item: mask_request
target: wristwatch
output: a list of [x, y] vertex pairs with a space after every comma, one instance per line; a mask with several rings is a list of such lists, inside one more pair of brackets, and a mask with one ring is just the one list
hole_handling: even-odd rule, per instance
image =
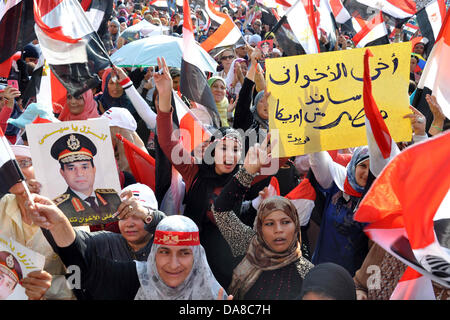
[[150, 208], [146, 207], [146, 208], [148, 211], [148, 212], [145, 217], [144, 220], [145, 224], [147, 224], [151, 223], [151, 222], [153, 219], [153, 214]]

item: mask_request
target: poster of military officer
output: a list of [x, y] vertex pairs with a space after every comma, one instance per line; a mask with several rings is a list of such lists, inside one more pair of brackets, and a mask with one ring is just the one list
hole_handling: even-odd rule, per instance
[[115, 161], [110, 134], [108, 119], [89, 119], [91, 120], [40, 124], [33, 124], [26, 127], [27, 132], [30, 136], [29, 140], [36, 177], [42, 184], [42, 194], [51, 198], [66, 215], [73, 226], [94, 225], [107, 223], [116, 220], [114, 216], [121, 201], [119, 196], [120, 186], [117, 168]]
[[30, 272], [43, 269], [45, 261], [45, 257], [29, 249], [10, 239], [5, 237], [0, 234], [0, 300], [27, 300], [28, 296], [25, 294], [25, 290], [20, 283]]

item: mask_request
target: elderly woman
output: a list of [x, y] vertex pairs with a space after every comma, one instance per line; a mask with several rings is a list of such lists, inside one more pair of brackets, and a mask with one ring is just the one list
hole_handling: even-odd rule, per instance
[[229, 102], [226, 96], [226, 91], [227, 89], [225, 81], [222, 77], [215, 76], [208, 79], [208, 84], [211, 89], [219, 114], [222, 126], [227, 127], [229, 126], [227, 113], [228, 111]]
[[271, 197], [263, 200], [259, 206], [253, 229], [243, 223], [233, 210], [234, 203], [241, 203], [244, 195], [249, 189], [252, 181], [261, 168], [262, 163], [264, 163], [265, 145], [261, 147], [255, 146], [250, 148], [244, 165], [224, 188], [214, 203], [213, 213], [218, 227], [230, 246], [234, 256], [239, 257], [245, 255], [243, 259], [233, 272], [233, 276], [229, 291], [236, 299], [273, 299], [278, 300], [295, 299], [301, 292], [303, 280], [313, 265], [302, 256], [299, 217], [296, 209], [290, 200], [279, 196]]
[[36, 224], [49, 230], [58, 248], [60, 257], [66, 265], [78, 265], [81, 269], [82, 284], [91, 279], [97, 279], [91, 283], [98, 289], [109, 293], [110, 299], [129, 300], [133, 299], [154, 300], [163, 299], [171, 300], [176, 299], [216, 299], [219, 295], [220, 286], [215, 279], [208, 265], [204, 251], [199, 242], [199, 235], [197, 226], [187, 217], [177, 215], [164, 218], [158, 225], [155, 232], [153, 245], [147, 262], [127, 261], [117, 261], [87, 254], [87, 248], [82, 243], [80, 238], [74, 231], [64, 213], [53, 203], [47, 198], [35, 195], [34, 199], [35, 205], [28, 204], [27, 209]]
[[[15, 241], [45, 256], [45, 261], [44, 270], [53, 276], [51, 287], [41, 291], [35, 298], [55, 299], [62, 300], [74, 298], [72, 291], [67, 287], [64, 275], [66, 271], [60, 259], [52, 249], [50, 245], [46, 240], [40, 228], [36, 225], [34, 225], [30, 216], [25, 207], [25, 203], [27, 199], [24, 186], [20, 183], [13, 186], [9, 191], [10, 193], [3, 196], [0, 201], [0, 229], [3, 236], [12, 238]], [[30, 192], [39, 193], [40, 189], [40, 184], [35, 179], [30, 150], [28, 146], [14, 146], [11, 147], [29, 186]]]

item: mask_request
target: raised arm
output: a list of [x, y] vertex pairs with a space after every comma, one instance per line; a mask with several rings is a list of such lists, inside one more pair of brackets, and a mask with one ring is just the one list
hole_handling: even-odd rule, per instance
[[114, 66], [113, 69], [116, 73], [118, 75], [119, 81], [128, 97], [141, 118], [142, 118], [147, 125], [148, 128], [154, 130], [156, 127], [156, 114], [152, 111], [150, 107], [146, 102], [144, 98], [142, 97], [134, 86], [132, 81], [122, 69]]

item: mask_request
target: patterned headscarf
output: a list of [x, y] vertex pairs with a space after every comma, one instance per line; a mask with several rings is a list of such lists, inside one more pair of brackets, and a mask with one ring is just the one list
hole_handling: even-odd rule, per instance
[[[231, 284], [228, 291], [233, 295], [235, 299], [242, 299], [250, 288], [252, 287], [263, 271], [280, 269], [296, 261], [301, 257], [300, 226], [299, 219], [296, 208], [290, 200], [280, 196], [273, 196], [262, 201], [258, 209], [257, 217], [253, 228], [257, 232], [251, 241], [246, 255], [238, 266], [234, 270]], [[284, 252], [279, 253], [272, 250], [266, 243], [263, 237], [262, 230], [262, 225], [265, 218], [274, 211], [281, 211], [291, 218], [295, 225], [296, 234], [294, 236], [293, 240], [288, 249]]]
[[[141, 286], [135, 298], [137, 300], [216, 300], [221, 287], [215, 278], [209, 266], [204, 249], [199, 243], [195, 245], [190, 246], [193, 252], [194, 260], [191, 272], [183, 282], [175, 288], [167, 286], [160, 277], [156, 265], [156, 253], [161, 246], [158, 241], [158, 231], [166, 232], [189, 233], [196, 233], [198, 238], [198, 228], [194, 222], [187, 217], [179, 215], [174, 215], [164, 218], [158, 225], [155, 234], [155, 241], [151, 249], [147, 262], [136, 262], [138, 275]], [[228, 297], [224, 292], [224, 298]]]

